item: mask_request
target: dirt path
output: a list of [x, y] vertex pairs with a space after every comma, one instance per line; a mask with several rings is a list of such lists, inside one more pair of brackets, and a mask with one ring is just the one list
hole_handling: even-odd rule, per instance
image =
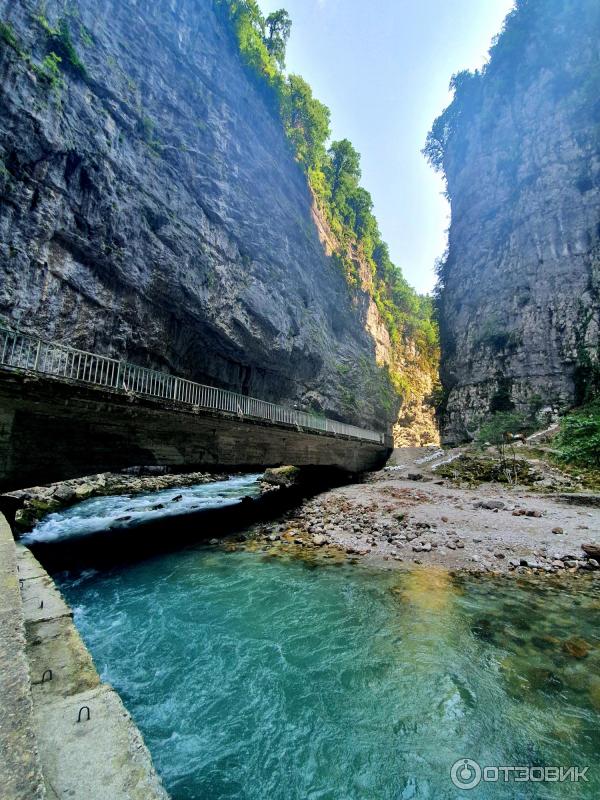
[[520, 487], [509, 487], [499, 484], [483, 484], [475, 489], [458, 488], [435, 476], [435, 465], [454, 457], [456, 452], [432, 454], [431, 450], [409, 448], [395, 456], [390, 467], [369, 477], [366, 482], [334, 489], [312, 499], [275, 531], [275, 535], [309, 546], [338, 545], [351, 555], [375, 561], [440, 565], [448, 568], [498, 572], [536, 570], [551, 572], [598, 569], [598, 561], [587, 557], [580, 545], [600, 541], [600, 506], [572, 504], [559, 496], [551, 497]]

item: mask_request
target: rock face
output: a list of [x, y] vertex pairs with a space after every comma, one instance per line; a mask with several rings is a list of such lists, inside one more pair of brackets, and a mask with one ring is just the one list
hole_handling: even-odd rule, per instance
[[68, 4], [50, 0], [41, 8], [37, 0], [0, 0], [0, 194], [0, 316], [28, 331], [266, 399], [293, 404], [365, 426], [385, 429], [397, 417], [397, 397], [390, 403], [386, 373], [376, 362], [374, 341], [366, 326], [369, 303], [361, 293], [352, 295], [338, 266], [324, 253], [312, 215], [312, 200], [303, 174], [294, 161], [268, 97], [247, 72], [228, 28], [211, 0], [81, 0]]
[[359, 277], [366, 329], [374, 342], [376, 364], [389, 367], [392, 375], [400, 375], [404, 384], [396, 388], [402, 398], [400, 413], [392, 429], [394, 447], [421, 446], [439, 443], [439, 432], [434, 409], [429, 399], [434, 391], [438, 379], [439, 351], [433, 356], [408, 337], [399, 337], [393, 340], [373, 297], [373, 276], [371, 268], [363, 253], [352, 243], [341, 246], [327, 222], [326, 217], [315, 200], [313, 207], [313, 218], [324, 250], [329, 256], [345, 246], [347, 259], [352, 262]]
[[448, 257], [441, 270], [442, 382], [447, 396], [442, 423], [444, 441], [453, 442], [468, 439], [482, 418], [494, 411], [514, 408], [531, 416], [563, 409], [581, 401], [598, 371], [600, 304], [600, 78], [599, 66], [600, 6], [595, 0], [531, 0], [519, 3], [491, 52], [491, 61], [481, 74], [462, 73], [455, 80], [455, 100], [435, 124], [428, 143], [433, 161], [445, 171], [452, 210]]

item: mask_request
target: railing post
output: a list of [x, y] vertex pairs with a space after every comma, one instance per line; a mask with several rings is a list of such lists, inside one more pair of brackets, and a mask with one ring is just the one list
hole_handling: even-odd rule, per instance
[[34, 365], [33, 369], [36, 371], [38, 370], [39, 362], [41, 347], [41, 340], [38, 340], [37, 345], [35, 357], [34, 361]]

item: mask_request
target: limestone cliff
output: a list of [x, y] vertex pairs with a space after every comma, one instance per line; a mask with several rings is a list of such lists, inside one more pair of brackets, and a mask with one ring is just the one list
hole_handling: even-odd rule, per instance
[[490, 61], [481, 74], [462, 73], [454, 77], [455, 99], [434, 125], [425, 150], [434, 164], [445, 172], [452, 212], [448, 255], [440, 270], [440, 311], [442, 340], [443, 436], [448, 442], [468, 438], [483, 417], [496, 410], [515, 408], [531, 416], [545, 409], [559, 410], [580, 401], [598, 374], [600, 296], [600, 5], [597, 0], [520, 0], [491, 51]]
[[322, 244], [327, 255], [342, 254], [344, 260], [352, 265], [352, 270], [359, 278], [353, 294], [355, 303], [360, 307], [365, 326], [374, 343], [376, 364], [385, 368], [390, 374], [395, 391], [402, 400], [400, 411], [392, 430], [395, 447], [410, 446], [422, 446], [439, 443], [439, 432], [431, 397], [438, 383], [439, 348], [435, 345], [420, 343], [406, 332], [400, 336], [393, 337], [374, 298], [375, 293], [372, 269], [356, 241], [346, 246], [338, 240], [327, 221], [326, 214], [315, 199], [313, 203], [313, 217]]
[[398, 398], [376, 356], [376, 343], [367, 328], [368, 307], [350, 291], [337, 262], [326, 255], [311, 215], [312, 198], [267, 97], [243, 66], [234, 39], [210, 0], [47, 0], [0, 0], [0, 257], [0, 317], [33, 332], [235, 390], [307, 408], [362, 425], [385, 429], [397, 418]]

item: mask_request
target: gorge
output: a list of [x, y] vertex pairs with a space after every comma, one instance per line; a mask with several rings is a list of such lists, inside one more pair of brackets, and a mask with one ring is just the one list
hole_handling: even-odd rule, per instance
[[[477, 784], [481, 799], [596, 800], [600, 791], [600, 193], [600, 5], [597, 0], [517, 0], [481, 69], [454, 74], [452, 102], [434, 122], [422, 153], [444, 177], [451, 213], [447, 252], [438, 262], [438, 283], [432, 295], [417, 294], [393, 260], [363, 181], [359, 154], [306, 81], [286, 66], [290, 16], [246, 0], [0, 0], [0, 785], [8, 800], [177, 800], [455, 800]], [[418, 35], [454, 36], [432, 17]], [[427, 9], [440, 11], [460, 5], [427, 0]], [[344, 0], [332, 36], [342, 38]]]

